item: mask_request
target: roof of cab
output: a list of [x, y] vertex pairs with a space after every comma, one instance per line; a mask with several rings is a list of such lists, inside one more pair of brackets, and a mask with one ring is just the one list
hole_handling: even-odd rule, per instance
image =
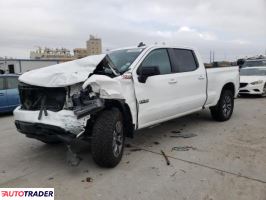
[[119, 50], [132, 49], [143, 49], [150, 48], [148, 49], [153, 48], [171, 48], [184, 49], [195, 50], [194, 48], [186, 46], [182, 46], [170, 45], [145, 45], [141, 46], [132, 46], [120, 48], [110, 50], [110, 52]]

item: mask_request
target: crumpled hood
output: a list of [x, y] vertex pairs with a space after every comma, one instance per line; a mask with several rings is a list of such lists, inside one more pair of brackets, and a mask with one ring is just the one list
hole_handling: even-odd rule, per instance
[[240, 76], [240, 82], [243, 83], [250, 83], [256, 81], [262, 80], [266, 80], [266, 78], [263, 76]]
[[89, 74], [94, 70], [101, 61], [105, 58], [106, 54], [101, 54], [99, 55], [95, 55], [72, 61], [63, 63], [42, 68], [30, 71], [25, 73], [19, 77], [19, 81], [31, 85], [43, 87], [63, 87], [73, 85], [77, 83], [83, 82], [87, 79]]

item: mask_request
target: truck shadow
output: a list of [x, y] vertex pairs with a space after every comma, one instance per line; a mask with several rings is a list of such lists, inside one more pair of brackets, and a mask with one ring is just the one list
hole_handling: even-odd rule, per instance
[[[127, 138], [123, 160], [126, 160], [130, 153], [134, 153], [134, 148], [128, 148], [128, 144], [129, 144], [143, 148], [148, 147], [152, 147], [152, 145], [156, 145], [155, 142], [160, 143], [160, 140], [165, 138], [170, 139], [170, 135], [172, 134], [172, 131], [176, 131], [193, 132], [197, 127], [204, 126], [204, 123], [208, 123], [212, 120], [209, 112], [207, 110], [196, 113], [183, 117], [174, 119], [160, 124], [155, 126], [136, 131], [133, 139]], [[30, 154], [33, 152], [38, 155], [42, 154], [42, 156], [35, 156], [31, 159], [36, 159], [40, 162], [45, 164], [47, 163], [64, 168], [64, 167], [68, 167], [67, 158], [67, 148], [65, 144], [49, 145], [45, 144], [41, 145], [39, 142], [34, 144], [34, 148], [30, 147], [25, 153]], [[81, 164], [77, 167], [73, 167], [71, 171], [75, 171], [75, 173], [79, 173], [79, 170], [84, 170], [88, 168], [99, 168], [93, 161], [91, 156], [90, 143], [83, 141], [76, 141], [71, 145], [71, 149], [81, 157]]]

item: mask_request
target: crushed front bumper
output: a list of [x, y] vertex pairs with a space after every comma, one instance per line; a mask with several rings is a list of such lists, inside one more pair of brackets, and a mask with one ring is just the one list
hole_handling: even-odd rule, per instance
[[51, 111], [47, 110], [47, 116], [43, 115], [39, 121], [38, 117], [40, 111], [30, 111], [21, 109], [21, 107], [19, 107], [14, 110], [14, 114], [15, 122], [18, 131], [30, 137], [38, 139], [41, 137], [57, 138], [59, 140], [65, 142], [69, 141], [77, 137], [77, 135], [83, 131], [89, 117], [78, 119], [74, 112], [69, 110], [63, 110], [56, 112]]
[[28, 137], [31, 138], [35, 138], [41, 140], [49, 139], [51, 140], [52, 139], [56, 141], [61, 141], [70, 144], [72, 140], [76, 138], [76, 135], [73, 134], [59, 127], [45, 124], [36, 123], [32, 123], [19, 121], [15, 121], [15, 124], [18, 131], [24, 134]]

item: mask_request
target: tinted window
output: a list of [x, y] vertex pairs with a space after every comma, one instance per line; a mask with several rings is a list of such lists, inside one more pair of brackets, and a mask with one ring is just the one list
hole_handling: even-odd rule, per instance
[[143, 48], [137, 48], [135, 49], [127, 49], [112, 51], [109, 53], [108, 54], [109, 57], [117, 69], [122, 73], [126, 71], [127, 71], [130, 66], [135, 60], [139, 55], [142, 52]]
[[8, 77], [7, 80], [7, 89], [13, 89], [18, 88], [18, 78], [16, 77]]
[[142, 66], [158, 66], [160, 71], [160, 74], [167, 74], [171, 73], [171, 67], [168, 54], [166, 49], [158, 49], [153, 51], [145, 58], [145, 59], [142, 64]]
[[266, 69], [262, 68], [263, 69], [258, 68], [254, 68], [248, 67], [250, 68], [242, 68], [240, 71], [240, 75], [243, 76], [266, 76]]
[[4, 88], [4, 78], [0, 78], [0, 90], [3, 90]]
[[197, 69], [197, 64], [195, 60], [193, 52], [191, 50], [179, 49], [171, 49], [170, 51], [170, 55], [172, 60], [173, 70], [175, 72], [184, 72], [193, 71]]

